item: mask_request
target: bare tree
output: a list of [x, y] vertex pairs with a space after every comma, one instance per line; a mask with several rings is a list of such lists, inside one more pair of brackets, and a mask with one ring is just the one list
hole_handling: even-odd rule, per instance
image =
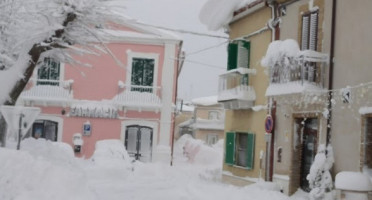
[[[0, 105], [14, 105], [30, 78], [35, 68], [42, 58], [48, 56], [64, 62], [73, 62], [70, 53], [92, 53], [102, 49], [101, 48], [95, 49], [93, 43], [102, 42], [106, 38], [102, 28], [110, 22], [118, 22], [124, 19], [118, 14], [124, 10], [120, 6], [120, 2], [111, 0], [0, 0]], [[4, 139], [6, 130], [5, 121], [0, 115], [0, 140], [3, 147], [4, 145]]]

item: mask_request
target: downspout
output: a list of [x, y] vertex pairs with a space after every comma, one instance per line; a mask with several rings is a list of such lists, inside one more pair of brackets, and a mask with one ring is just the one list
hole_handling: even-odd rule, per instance
[[[272, 118], [274, 123], [274, 127], [271, 133], [267, 133], [265, 134], [270, 134], [270, 140], [266, 141], [268, 142], [266, 157], [265, 181], [272, 181], [272, 179], [274, 171], [274, 146], [275, 140], [274, 142], [275, 132], [275, 125], [276, 103], [271, 96], [270, 98], [269, 96], [268, 103], [268, 113]], [[280, 19], [277, 14], [278, 4], [275, 0], [267, 0], [267, 6], [271, 8], [271, 18], [268, 22], [267, 24], [269, 28], [270, 28], [272, 32], [272, 36], [271, 40], [272, 42], [280, 39], [280, 29], [279, 27]]]
[[328, 88], [328, 105], [329, 115], [327, 121], [327, 126], [326, 145], [327, 148], [329, 144], [331, 137], [331, 128], [332, 110], [332, 102], [333, 94], [331, 90], [333, 89], [333, 77], [334, 63], [335, 39], [336, 31], [335, 33], [336, 23], [336, 15], [337, 3], [336, 5], [337, 0], [333, 0], [332, 7], [332, 15], [331, 34], [330, 58], [329, 67]]
[[[178, 86], [178, 79], [182, 69], [185, 57], [185, 55], [183, 51], [182, 50], [183, 42], [182, 39], [179, 43], [179, 47], [177, 59], [177, 69], [175, 81], [176, 81], [175, 90], [175, 100], [176, 108], [174, 109], [177, 109], [177, 104]], [[175, 129], [176, 122], [175, 118], [176, 116], [176, 112], [174, 112], [173, 115], [174, 115], [173, 120], [173, 125], [171, 139], [171, 160], [170, 165], [173, 166], [174, 144], [174, 139], [175, 133], [176, 127]]]

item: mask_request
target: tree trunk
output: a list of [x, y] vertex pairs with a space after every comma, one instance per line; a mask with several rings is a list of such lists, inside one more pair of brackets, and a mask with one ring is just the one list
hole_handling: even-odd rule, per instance
[[[43, 53], [54, 48], [65, 48], [57, 44], [54, 40], [62, 38], [64, 31], [65, 33], [65, 28], [68, 24], [76, 19], [77, 15], [74, 13], [68, 13], [62, 25], [64, 28], [56, 30], [54, 34], [50, 37], [41, 43], [48, 43], [51, 45], [47, 46], [43, 45], [43, 46], [39, 43], [34, 45], [28, 53], [30, 56], [30, 60], [28, 61], [28, 65], [24, 73], [24, 78], [18, 80], [14, 86], [9, 94], [10, 99], [5, 102], [4, 105], [9, 105], [14, 106], [17, 100], [21, 93], [24, 89], [32, 75], [42, 53]], [[6, 123], [4, 117], [0, 115], [0, 146], [5, 147], [6, 130], [7, 132]], [[64, 41], [67, 42], [69, 41]]]

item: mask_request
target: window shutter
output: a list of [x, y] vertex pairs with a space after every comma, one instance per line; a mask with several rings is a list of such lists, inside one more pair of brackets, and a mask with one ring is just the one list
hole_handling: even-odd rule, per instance
[[309, 43], [309, 49], [315, 51], [317, 48], [317, 39], [318, 21], [318, 14], [317, 12], [310, 14], [311, 18], [310, 20]]
[[247, 68], [249, 68], [250, 58], [250, 43], [251, 42], [242, 40], [240, 41], [239, 41], [238, 58], [238, 67]]
[[230, 165], [234, 165], [235, 159], [235, 132], [227, 132], [226, 135], [225, 153], [225, 163]]
[[237, 60], [238, 48], [238, 44], [234, 43], [229, 43], [228, 48], [228, 63], [227, 70], [229, 70], [236, 69], [237, 67]]
[[301, 50], [305, 50], [308, 49], [308, 45], [309, 29], [309, 15], [306, 15], [302, 16], [302, 25], [301, 46]]
[[255, 134], [251, 133], [248, 133], [248, 138], [247, 155], [247, 168], [252, 169], [253, 169], [254, 165], [254, 155], [255, 151], [254, 153], [255, 147]]

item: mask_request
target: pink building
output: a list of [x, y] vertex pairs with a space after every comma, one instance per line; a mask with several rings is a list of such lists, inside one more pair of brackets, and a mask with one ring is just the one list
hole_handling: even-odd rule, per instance
[[40, 107], [42, 111], [28, 133], [29, 137], [41, 137], [54, 141], [59, 141], [71, 144], [75, 151], [76, 156], [88, 158], [93, 154], [96, 141], [107, 139], [120, 139], [130, 155], [141, 161], [147, 162], [155, 160], [170, 160], [170, 153], [173, 129], [177, 74], [179, 67], [178, 60], [182, 43], [178, 37], [168, 32], [135, 24], [128, 23], [105, 31], [110, 34], [110, 38], [106, 45], [111, 54], [90, 55], [74, 56], [75, 60], [90, 66], [76, 64], [72, 65], [56, 62], [51, 58], [46, 58], [34, 72], [33, 78], [19, 99], [17, 104]]

